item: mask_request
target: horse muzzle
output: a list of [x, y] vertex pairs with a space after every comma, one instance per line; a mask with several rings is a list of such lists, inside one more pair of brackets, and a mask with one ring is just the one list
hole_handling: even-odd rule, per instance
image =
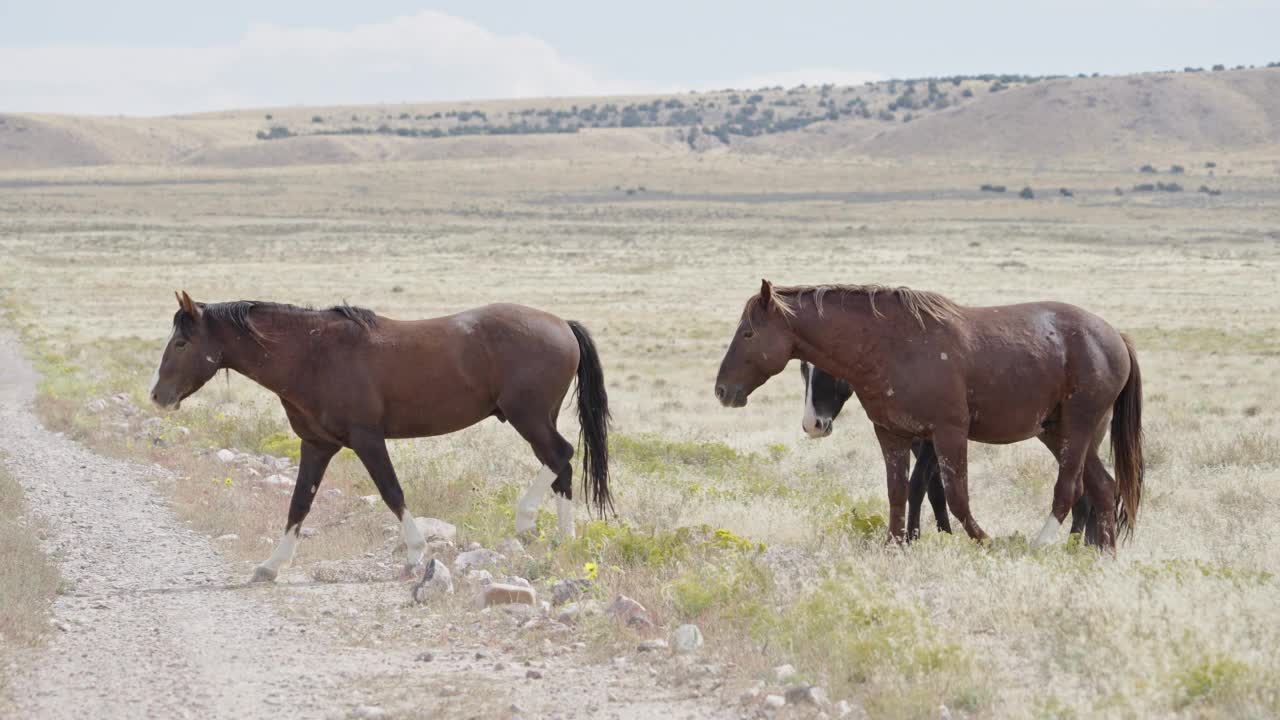
[[812, 425], [811, 423], [803, 423], [803, 429], [811, 438], [818, 439], [824, 438], [831, 435], [833, 428], [833, 418], [814, 418]]
[[736, 387], [730, 387], [718, 383], [715, 387], [715, 395], [724, 407], [739, 408], [744, 407], [747, 403], [747, 394], [740, 386]]
[[183, 397], [179, 394], [173, 391], [168, 391], [157, 389], [152, 391], [151, 396], [152, 402], [162, 410], [173, 411], [180, 409], [181, 403]]

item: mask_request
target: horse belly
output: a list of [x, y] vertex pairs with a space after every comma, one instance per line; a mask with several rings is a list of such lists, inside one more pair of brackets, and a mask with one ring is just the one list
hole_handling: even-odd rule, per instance
[[435, 404], [426, 401], [409, 405], [389, 408], [384, 421], [385, 427], [384, 432], [388, 438], [406, 438], [436, 436], [452, 433], [464, 429], [481, 421], [493, 414], [493, 408], [477, 403], [446, 403]]
[[1016, 404], [994, 405], [988, 408], [971, 404], [969, 434], [970, 439], [979, 442], [991, 444], [1007, 444], [1021, 441], [1040, 435], [1046, 422], [1057, 408], [1057, 400], [1046, 396], [1028, 398]]

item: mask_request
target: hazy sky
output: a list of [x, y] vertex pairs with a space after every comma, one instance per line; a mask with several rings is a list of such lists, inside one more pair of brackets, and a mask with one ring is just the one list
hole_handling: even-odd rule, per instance
[[1280, 62], [1280, 0], [1032, 0], [985, 2], [910, 0], [875, 2], [640, 0], [555, 0], [410, 2], [403, 0], [205, 0], [196, 4], [167, 0], [0, 0], [0, 111], [157, 114], [246, 107], [664, 91], [995, 72], [1047, 74], [1118, 73], [1199, 66]]

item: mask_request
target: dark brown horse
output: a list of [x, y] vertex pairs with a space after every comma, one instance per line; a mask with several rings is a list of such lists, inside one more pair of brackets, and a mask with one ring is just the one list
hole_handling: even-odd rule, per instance
[[408, 510], [385, 444], [386, 439], [432, 436], [455, 432], [491, 416], [510, 423], [530, 445], [543, 468], [517, 504], [517, 532], [532, 530], [538, 505], [548, 489], [555, 490], [561, 535], [573, 536], [571, 445], [556, 429], [557, 414], [576, 375], [577, 403], [583, 438], [583, 484], [590, 503], [603, 513], [612, 503], [608, 483], [607, 432], [610, 414], [598, 355], [586, 328], [536, 309], [510, 304], [492, 305], [430, 320], [396, 321], [347, 304], [321, 311], [265, 302], [196, 303], [184, 292], [173, 320], [173, 329], [152, 384], [151, 399], [161, 407], [176, 409], [221, 369], [235, 370], [279, 395], [291, 426], [301, 439], [300, 467], [283, 538], [269, 559], [254, 572], [254, 581], [271, 581], [292, 558], [301, 527], [331, 458], [342, 447], [351, 448], [364, 464], [384, 501], [400, 521], [407, 550], [406, 574], [420, 563], [426, 543]]
[[[927, 493], [938, 531], [948, 533], [952, 532], [947, 511], [944, 488], [936, 454], [932, 442], [917, 438], [912, 440], [912, 453], [915, 457], [915, 464], [911, 471], [908, 495], [907, 540], [919, 539], [920, 533], [920, 517], [923, 501]], [[835, 421], [846, 403], [854, 394], [852, 386], [822, 369], [802, 361], [800, 365], [801, 375], [805, 382], [805, 398], [802, 427], [811, 438], [820, 439], [831, 435]], [[1097, 544], [1097, 523], [1088, 503], [1087, 496], [1082, 496], [1073, 507], [1071, 533], [1077, 534], [1087, 529], [1085, 538], [1087, 544]]]
[[[1086, 491], [1098, 518], [1098, 544], [1114, 551], [1117, 530], [1128, 533], [1136, 522], [1142, 489], [1141, 379], [1132, 343], [1100, 318], [1072, 305], [1049, 302], [990, 307], [962, 307], [935, 293], [870, 286], [813, 286], [774, 288], [765, 280], [759, 293], [748, 300], [720, 368], [715, 387], [716, 396], [725, 406], [742, 407], [750, 394], [795, 357], [818, 366], [849, 382], [872, 422], [884, 456], [890, 506], [889, 537], [903, 539], [911, 440], [930, 439], [934, 445], [949, 508], [973, 539], [987, 538], [968, 508], [967, 441], [1004, 444], [1037, 437], [1054, 453], [1059, 465], [1051, 513], [1036, 538], [1037, 545], [1051, 542], [1072, 506]], [[1097, 454], [1109, 417], [1117, 478], [1110, 477]]]

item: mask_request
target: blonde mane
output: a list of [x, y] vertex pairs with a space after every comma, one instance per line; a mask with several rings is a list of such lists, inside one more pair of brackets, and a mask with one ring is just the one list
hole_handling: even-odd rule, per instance
[[[770, 303], [787, 319], [795, 317], [797, 310], [802, 307], [807, 296], [811, 297], [820, 317], [825, 314], [824, 302], [828, 295], [866, 297], [875, 317], [884, 317], [877, 306], [877, 296], [886, 295], [899, 302], [902, 308], [923, 328], [927, 317], [941, 323], [958, 318], [960, 314], [960, 307], [948, 298], [935, 292], [916, 290], [906, 287], [890, 287], [873, 285], [828, 285], [780, 287], [772, 285]], [[760, 302], [761, 298], [758, 293], [747, 302], [747, 311]]]

